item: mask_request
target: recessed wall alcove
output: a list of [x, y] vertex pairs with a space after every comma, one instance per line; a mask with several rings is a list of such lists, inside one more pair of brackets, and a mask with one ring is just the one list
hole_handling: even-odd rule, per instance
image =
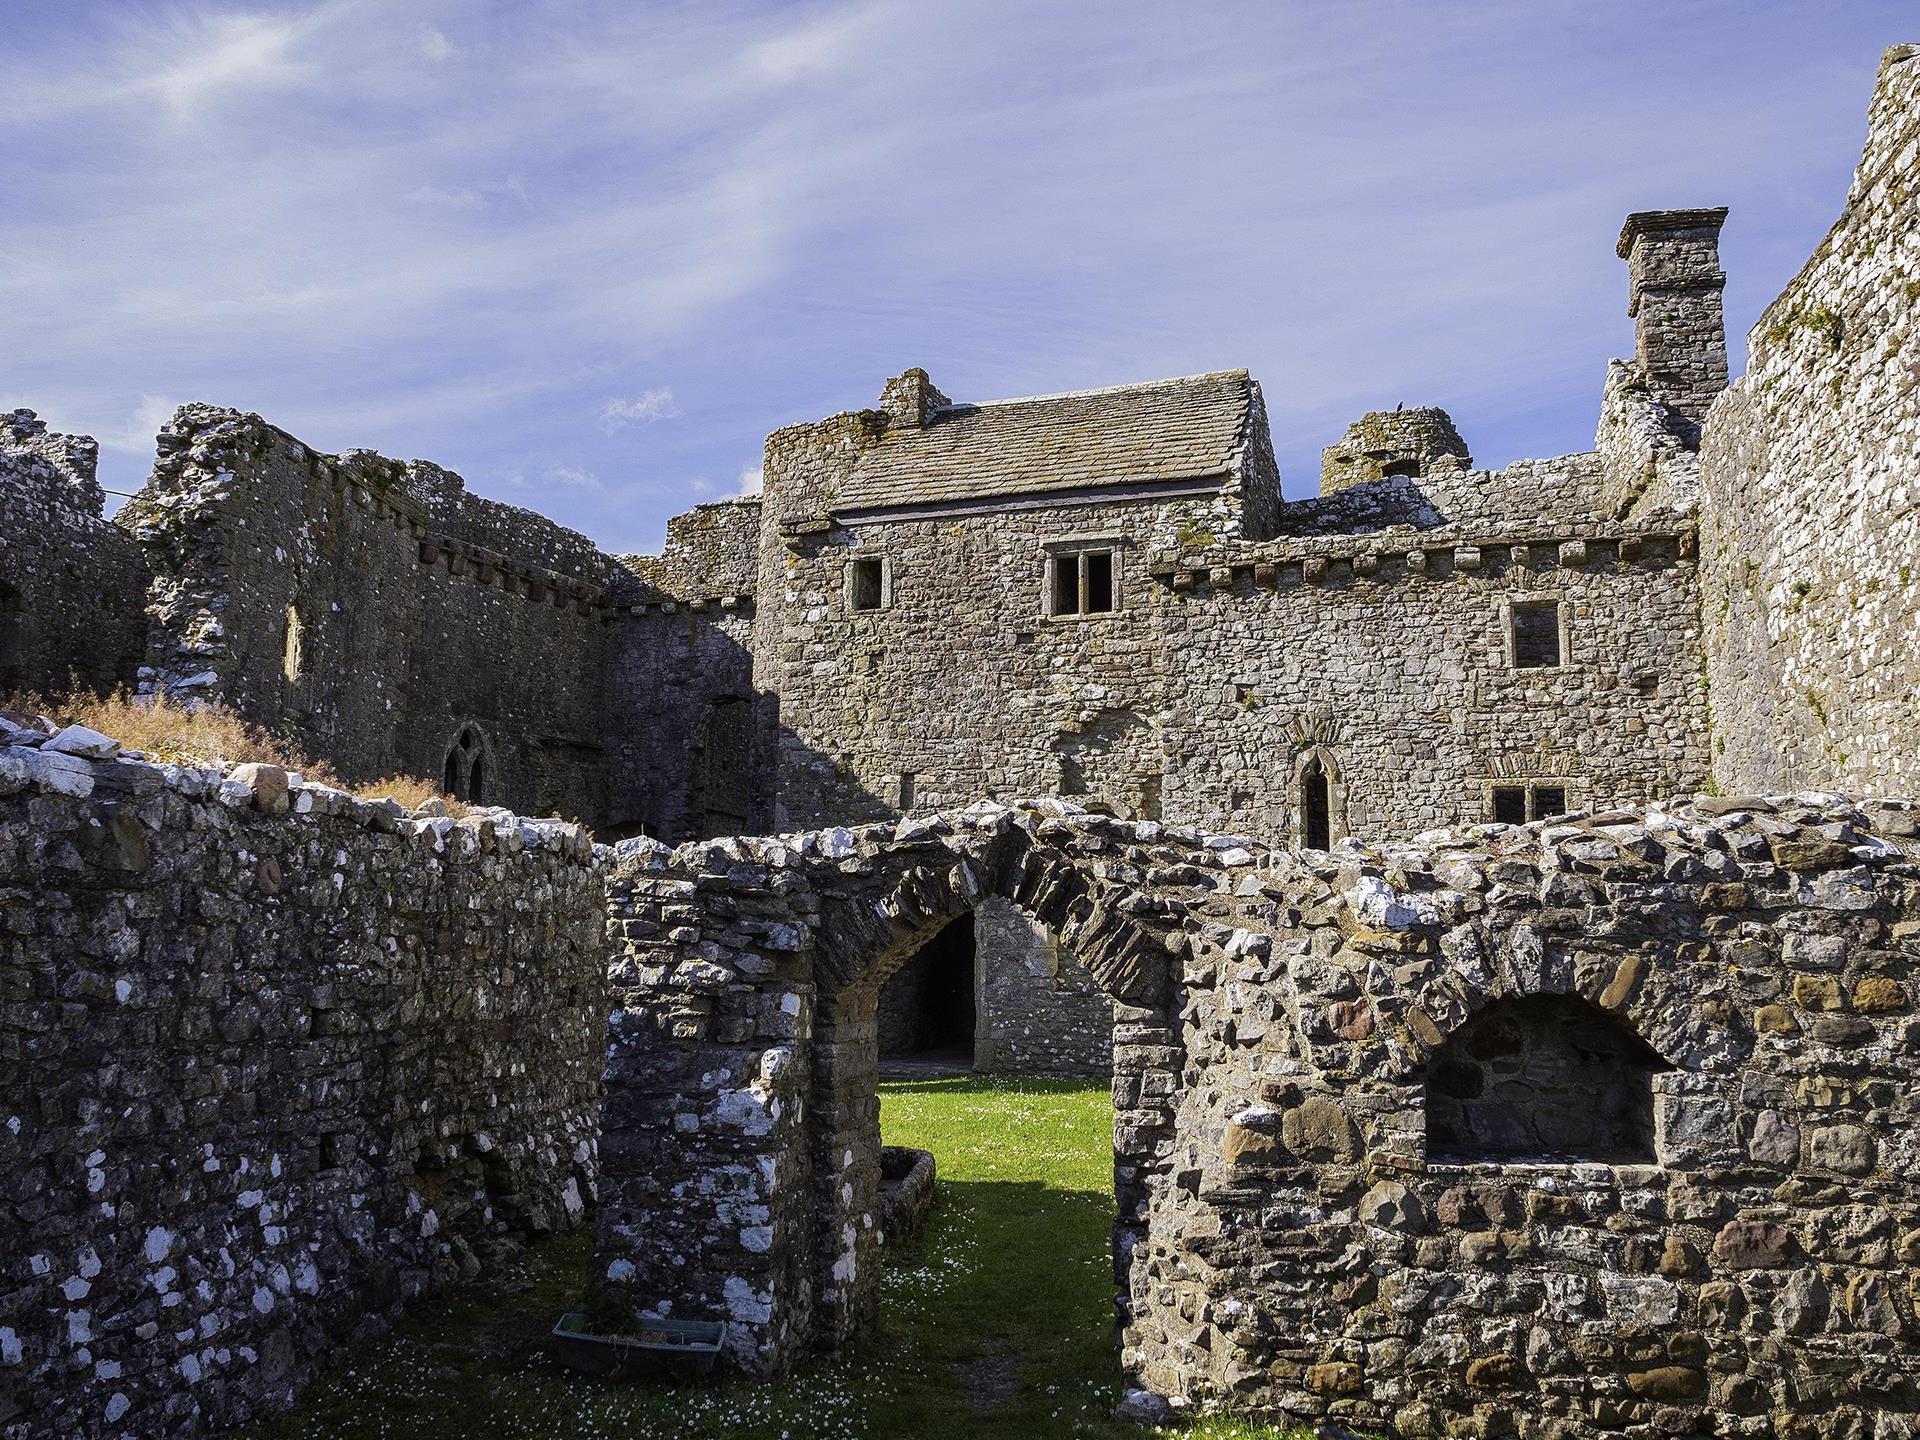
[[1428, 1160], [1440, 1163], [1572, 1162], [1655, 1163], [1653, 1076], [1671, 1067], [1625, 1023], [1576, 995], [1537, 995], [1496, 1000], [1464, 1022], [1431, 1057], [1424, 1078]]

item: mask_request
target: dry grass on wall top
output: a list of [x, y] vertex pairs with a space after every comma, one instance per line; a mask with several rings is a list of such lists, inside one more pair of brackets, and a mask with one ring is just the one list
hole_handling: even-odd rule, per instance
[[102, 695], [77, 686], [58, 696], [27, 692], [0, 697], [0, 713], [23, 719], [40, 716], [58, 726], [82, 725], [113, 738], [128, 750], [142, 752], [160, 762], [226, 768], [249, 762], [271, 764], [301, 775], [306, 780], [343, 789], [365, 799], [390, 798], [411, 810], [432, 799], [442, 800], [453, 817], [465, 816], [467, 807], [426, 780], [401, 774], [356, 786], [344, 785], [330, 767], [305, 753], [300, 747], [221, 704], [134, 695], [123, 687]]

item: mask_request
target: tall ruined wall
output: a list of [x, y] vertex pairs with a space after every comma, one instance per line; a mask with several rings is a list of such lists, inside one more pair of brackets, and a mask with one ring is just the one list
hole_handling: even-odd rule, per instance
[[214, 696], [293, 737], [352, 781], [405, 772], [442, 783], [450, 749], [470, 726], [484, 760], [480, 800], [534, 812], [595, 819], [605, 792], [605, 758], [600, 743], [605, 644], [601, 608], [612, 564], [581, 537], [537, 516], [469, 495], [456, 475], [420, 462], [404, 464], [366, 452], [324, 456], [252, 415], [188, 405], [162, 433], [154, 477], [125, 512], [156, 572], [150, 686], [177, 694]]
[[1808, 263], [1750, 331], [1748, 373], [1712, 408], [1702, 452], [1702, 554], [1716, 773], [1729, 790], [1767, 786], [1913, 793], [1920, 782], [1920, 451], [1920, 227], [1914, 224], [1920, 182], [1920, 53], [1906, 45], [1887, 52], [1871, 108], [1868, 139], [1843, 214]]
[[29, 410], [0, 413], [0, 696], [17, 689], [64, 692], [73, 676], [94, 689], [132, 683], [145, 645], [145, 566], [135, 542], [121, 527], [102, 518], [105, 497], [95, 478], [97, 446], [90, 437], [54, 434]]
[[[1166, 813], [1212, 827], [1303, 840], [1302, 777], [1309, 760], [1329, 774], [1331, 836], [1381, 837], [1491, 819], [1495, 786], [1552, 785], [1575, 807], [1642, 802], [1699, 787], [1707, 778], [1706, 724], [1693, 540], [1688, 528], [1542, 521], [1402, 534], [1305, 538], [1150, 557], [1163, 680]], [[1518, 669], [1510, 641], [1514, 605], [1557, 604], [1561, 664]], [[1487, 483], [1513, 484], [1516, 477], [1478, 474]]]
[[756, 498], [709, 504], [670, 519], [661, 556], [622, 556], [611, 597], [615, 619], [609, 633], [605, 732], [613, 783], [603, 834], [611, 839], [642, 833], [674, 843], [696, 837], [770, 829], [775, 703], [754, 690], [752, 639], [762, 506]]
[[1753, 797], [1488, 827], [1306, 857], [1233, 837], [1078, 813], [1056, 801], [759, 840], [623, 849], [612, 886], [617, 958], [597, 1266], [677, 1316], [730, 1319], [737, 1364], [764, 1373], [852, 1337], [871, 1307], [881, 1251], [872, 991], [925, 934], [999, 896], [1069, 935], [1120, 1012], [1115, 1037], [1116, 1258], [1128, 1411], [1142, 1419], [1229, 1408], [1419, 1437], [1476, 1434], [1582, 1440], [1620, 1433], [1832, 1437], [1905, 1433], [1920, 1417], [1920, 1317], [1911, 1280], [1920, 1256], [1920, 1178], [1914, 961], [1920, 950], [1920, 813], [1904, 802], [1852, 805]]
[[514, 1238], [578, 1224], [593, 1190], [605, 988], [603, 886], [590, 846], [576, 827], [505, 820], [414, 820], [397, 809], [244, 767], [233, 775], [136, 763], [84, 734], [50, 741], [0, 724], [0, 1233], [0, 1430], [10, 1440], [193, 1435], [286, 1404], [328, 1342], [375, 1332], [402, 1302], [477, 1271]]

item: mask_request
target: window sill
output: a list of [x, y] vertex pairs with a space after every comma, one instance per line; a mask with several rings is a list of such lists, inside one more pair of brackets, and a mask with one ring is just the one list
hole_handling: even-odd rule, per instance
[[1124, 608], [1117, 608], [1105, 611], [1048, 613], [1042, 616], [1042, 620], [1047, 623], [1072, 623], [1096, 622], [1114, 619], [1123, 616], [1128, 613]]

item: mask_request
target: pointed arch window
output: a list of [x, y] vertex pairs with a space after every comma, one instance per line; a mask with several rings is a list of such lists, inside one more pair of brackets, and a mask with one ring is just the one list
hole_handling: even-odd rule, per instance
[[485, 804], [491, 777], [488, 771], [487, 749], [483, 735], [476, 726], [469, 725], [462, 728], [446, 755], [443, 777], [443, 792], [469, 804]]
[[1346, 835], [1345, 792], [1342, 775], [1336, 761], [1324, 747], [1313, 745], [1296, 758], [1293, 793], [1294, 841], [1303, 848], [1325, 851]]

